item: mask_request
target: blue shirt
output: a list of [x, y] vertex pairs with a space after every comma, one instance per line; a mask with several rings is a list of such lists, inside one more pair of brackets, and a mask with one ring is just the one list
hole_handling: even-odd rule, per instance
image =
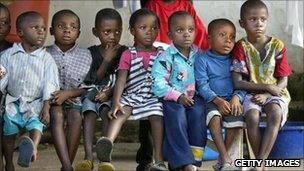
[[198, 92], [207, 102], [211, 102], [216, 96], [218, 96], [228, 101], [230, 101], [233, 95], [237, 95], [242, 103], [246, 92], [242, 91], [234, 91], [231, 73], [230, 69], [231, 63], [231, 59], [230, 55], [223, 56], [215, 54], [210, 50], [209, 50], [201, 56], [196, 58], [195, 67], [195, 74]]
[[168, 48], [155, 60], [152, 70], [152, 75], [154, 79], [154, 82], [152, 86], [152, 90], [157, 97], [165, 98], [163, 100], [176, 101], [181, 94], [185, 94], [188, 97], [193, 98], [195, 91], [194, 65], [195, 58], [200, 53], [195, 45], [191, 47], [190, 53], [188, 58], [181, 54], [173, 44]]

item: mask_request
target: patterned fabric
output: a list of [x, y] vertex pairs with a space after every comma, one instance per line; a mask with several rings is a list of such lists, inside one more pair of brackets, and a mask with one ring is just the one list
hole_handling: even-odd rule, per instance
[[28, 53], [24, 50], [20, 43], [18, 44], [15, 43], [12, 48], [6, 50], [4, 54], [2, 54], [0, 64], [4, 66], [7, 72], [0, 84], [0, 88], [1, 92], [6, 93], [7, 91], [6, 102], [5, 104], [7, 113], [12, 116], [16, 114], [17, 112], [13, 106], [13, 102], [20, 101], [19, 107], [21, 113], [24, 113], [23, 117], [27, 119], [34, 115], [39, 115], [41, 111], [43, 105], [43, 101], [51, 99], [51, 93], [59, 89], [59, 85], [58, 70], [56, 64], [54, 60], [49, 53], [46, 52], [45, 48], [41, 48], [34, 51], [35, 52]]
[[195, 93], [195, 89], [194, 66], [195, 57], [201, 54], [196, 46], [192, 46], [190, 53], [189, 58], [187, 58], [176, 49], [173, 44], [157, 58], [153, 66], [152, 71], [152, 75], [154, 79], [154, 84], [152, 85], [152, 89], [156, 96], [164, 98], [164, 100], [177, 101], [178, 97], [182, 94], [184, 94], [188, 97], [193, 98]]
[[[254, 83], [275, 84], [277, 83], [277, 77], [282, 77], [291, 75], [291, 70], [288, 64], [287, 59], [286, 50], [284, 45], [282, 41], [278, 39], [272, 37], [270, 41], [265, 46], [266, 53], [265, 57], [262, 61], [259, 53], [256, 49], [247, 39], [248, 38], [243, 38], [237, 42], [233, 51], [233, 58], [231, 70], [241, 73], [249, 80]], [[290, 101], [290, 96], [286, 87], [284, 93], [282, 97], [288, 102]]]
[[[86, 49], [80, 48], [77, 44], [66, 52], [62, 52], [58, 46], [54, 44], [54, 45], [47, 47], [47, 49], [50, 53], [54, 59], [58, 67], [59, 72], [60, 84], [60, 89], [63, 90], [67, 89], [78, 88], [81, 84], [85, 78], [90, 68], [91, 63], [92, 59], [90, 51]], [[76, 100], [75, 104], [80, 105], [81, 103], [80, 97], [77, 97]]]
[[47, 52], [48, 50], [54, 59], [58, 67], [60, 79], [60, 88], [63, 89], [76, 88], [80, 86], [88, 72], [89, 71], [92, 60], [91, 54], [89, 50], [81, 48], [76, 44], [76, 45], [67, 51], [66, 52], [62, 52], [58, 46], [54, 44], [54, 45], [47, 47]]
[[[131, 65], [128, 76], [124, 91], [120, 100], [122, 106], [127, 105], [132, 107], [132, 114], [129, 119], [143, 119], [149, 116], [153, 115], [157, 115], [161, 116], [163, 115], [162, 110], [162, 105], [159, 101], [157, 97], [152, 93], [151, 86], [152, 84], [151, 69], [156, 56], [150, 56], [150, 67], [146, 70], [143, 66], [143, 58], [139, 57], [135, 47], [131, 47], [129, 51], [130, 51], [132, 56]], [[161, 51], [159, 49], [159, 54]]]
[[197, 57], [195, 63], [195, 75], [197, 86], [198, 93], [208, 102], [210, 102], [217, 96], [218, 96], [228, 101], [230, 101], [233, 95], [237, 95], [242, 103], [246, 93], [247, 92], [241, 91], [234, 91], [233, 83], [231, 74], [230, 70], [231, 62], [231, 55], [224, 55], [226, 56], [214, 54], [211, 50], [209, 50], [201, 56]]

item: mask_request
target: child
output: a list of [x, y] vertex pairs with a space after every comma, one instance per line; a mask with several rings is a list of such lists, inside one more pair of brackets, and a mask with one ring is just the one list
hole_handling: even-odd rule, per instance
[[6, 68], [7, 72], [0, 84], [1, 91], [0, 95], [7, 93], [5, 101], [5, 111], [3, 117], [4, 120], [3, 131], [4, 136], [3, 141], [3, 150], [5, 158], [5, 170], [14, 170], [13, 157], [15, 138], [20, 129], [26, 129], [29, 133], [29, 137], [24, 136], [20, 139], [19, 150], [18, 164], [23, 167], [28, 167], [31, 161], [35, 161], [37, 157], [37, 149], [42, 133], [43, 127], [49, 123], [49, 112], [50, 106], [49, 101], [51, 97], [51, 93], [59, 89], [58, 71], [54, 60], [46, 50], [42, 47], [44, 43], [46, 35], [45, 23], [41, 15], [36, 12], [30, 11], [19, 15], [16, 22], [16, 28], [18, 36], [21, 38], [21, 43], [15, 43], [12, 48], [5, 51], [1, 58], [0, 64]]
[[195, 59], [200, 53], [197, 47], [193, 45], [195, 30], [195, 23], [191, 15], [184, 11], [179, 11], [172, 14], [169, 18], [169, 30], [168, 35], [173, 42], [173, 44], [162, 54], [156, 60], [152, 69], [152, 74], [154, 81], [152, 88], [153, 91], [158, 97], [163, 98], [164, 122], [165, 127], [164, 156], [168, 161], [171, 169], [178, 169], [186, 171], [190, 171], [195, 170], [195, 166], [200, 166], [202, 160], [204, 147], [206, 143], [207, 133], [206, 131], [205, 118], [203, 111], [203, 99], [195, 93], [194, 63]]
[[[7, 42], [5, 39], [5, 37], [9, 34], [11, 26], [10, 25], [10, 15], [9, 11], [7, 7], [1, 3], [0, 4], [0, 58], [1, 60], [1, 55], [3, 52], [5, 50], [11, 47], [12, 45], [12, 43]], [[3, 96], [1, 100], [0, 98], [0, 170], [3, 170], [3, 166], [2, 149], [2, 123], [3, 125], [2, 114], [3, 110], [2, 109], [2, 102], [4, 101]], [[6, 70], [1, 64], [0, 67], [0, 80], [4, 77]]]
[[132, 14], [129, 22], [131, 34], [134, 36], [134, 47], [131, 48], [123, 53], [119, 64], [118, 73], [118, 78], [115, 85], [113, 99], [113, 105], [111, 110], [108, 114], [110, 119], [105, 137], [98, 140], [97, 145], [97, 157], [103, 162], [110, 162], [113, 143], [117, 136], [123, 123], [132, 115], [131, 118], [136, 119], [148, 118], [151, 124], [152, 135], [154, 144], [154, 156], [155, 162], [150, 169], [160, 171], [167, 170], [163, 161], [163, 157], [161, 152], [162, 146], [163, 134], [162, 105], [154, 95], [151, 90], [152, 79], [151, 78], [150, 73], [153, 62], [158, 53], [157, 49], [152, 45], [158, 33], [159, 23], [157, 16], [151, 11], [147, 9], [139, 9]]
[[[268, 10], [265, 4], [259, 0], [252, 1], [248, 0], [242, 5], [240, 14], [241, 18], [239, 22], [242, 28], [244, 28], [247, 34], [247, 37], [243, 38], [237, 42], [233, 51], [233, 62], [232, 69], [235, 88], [245, 90], [251, 93], [247, 95], [244, 100], [244, 111], [249, 138], [252, 148], [257, 159], [267, 159], [276, 139], [280, 126], [283, 126], [286, 120], [288, 111], [288, 105], [290, 101], [290, 96], [286, 88], [288, 77], [291, 73], [289, 65], [287, 61], [286, 49], [282, 41], [274, 37], [266, 36], [266, 30], [268, 15]], [[260, 135], [259, 127], [260, 113], [266, 113], [267, 119], [267, 126], [263, 136]]]
[[[57, 153], [62, 165], [61, 170], [67, 171], [73, 169], [72, 164], [78, 149], [79, 141], [81, 133], [82, 118], [81, 113], [81, 102], [80, 97], [86, 90], [79, 88], [89, 70], [91, 64], [92, 58], [89, 50], [81, 48], [75, 43], [80, 33], [80, 19], [72, 10], [61, 10], [54, 14], [50, 30], [51, 35], [53, 35], [55, 39], [55, 44], [49, 47], [48, 50], [54, 58], [59, 70], [60, 78], [60, 91], [56, 91], [53, 95], [51, 114], [51, 131]], [[66, 119], [66, 126], [64, 131], [64, 125]]]
[[[245, 95], [244, 92], [238, 91], [234, 91], [230, 69], [231, 62], [230, 53], [232, 51], [235, 41], [235, 34], [236, 30], [234, 25], [230, 20], [224, 19], [217, 19], [210, 22], [208, 26], [208, 41], [210, 48], [202, 57], [196, 58], [195, 67], [195, 75], [198, 93], [203, 96], [206, 102], [206, 123], [210, 130], [212, 136], [220, 155], [218, 164], [214, 166], [215, 170], [237, 170], [233, 165], [233, 161], [230, 157], [227, 151], [230, 147], [235, 135], [240, 129], [236, 127], [243, 127], [243, 120], [242, 116], [238, 116], [242, 113], [242, 108], [241, 103]], [[226, 133], [225, 144], [222, 138], [221, 131], [222, 126], [226, 128]]]
[[[122, 28], [122, 20], [120, 15], [115, 9], [105, 8], [98, 12], [95, 19], [95, 26], [93, 29], [93, 34], [100, 40], [101, 44], [97, 46], [96, 45], [89, 47], [93, 58], [90, 70], [84, 81], [85, 85], [93, 85], [97, 87], [90, 91], [89, 91], [86, 97], [84, 98], [82, 112], [84, 116], [83, 127], [85, 154], [84, 160], [76, 165], [75, 170], [84, 171], [93, 169], [93, 153], [92, 155], [93, 137], [95, 128], [95, 124], [97, 117], [101, 117], [104, 121], [103, 128], [103, 132], [106, 132], [107, 114], [111, 108], [111, 104], [110, 97], [111, 99], [116, 76], [115, 74], [122, 52], [128, 48], [119, 44]], [[91, 94], [98, 88], [99, 92], [90, 97]]]
[[174, 12], [179, 11], [185, 11], [189, 13], [193, 18], [196, 25], [195, 37], [194, 44], [198, 46], [200, 48], [204, 50], [207, 50], [209, 46], [207, 40], [207, 33], [205, 27], [203, 23], [197, 14], [192, 3], [188, 0], [148, 0], [148, 2], [146, 2], [145, 7], [155, 12], [160, 19], [160, 31], [158, 36], [156, 40], [160, 42], [169, 44], [172, 42], [168, 36], [167, 34], [168, 30], [168, 19]]

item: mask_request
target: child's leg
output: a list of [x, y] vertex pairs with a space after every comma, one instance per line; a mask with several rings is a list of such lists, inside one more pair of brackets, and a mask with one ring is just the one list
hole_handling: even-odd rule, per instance
[[210, 121], [208, 126], [211, 132], [212, 137], [216, 145], [217, 149], [218, 150], [220, 155], [220, 159], [221, 163], [224, 163], [231, 162], [231, 160], [229, 156], [223, 139], [221, 131], [221, 120], [220, 116], [215, 115]]
[[138, 139], [139, 137], [140, 146], [137, 152], [136, 157], [136, 161], [139, 165], [137, 170], [144, 170], [144, 168], [141, 169], [141, 167], [145, 167], [150, 163], [153, 161], [153, 148], [151, 136], [151, 126], [149, 120], [140, 120], [139, 123], [139, 132]]
[[267, 126], [263, 136], [259, 152], [257, 158], [262, 159], [267, 159], [271, 151], [277, 137], [277, 136], [280, 126], [282, 119], [282, 112], [281, 108], [278, 104], [272, 103], [268, 104], [267, 104], [264, 109], [267, 115]]
[[18, 134], [14, 134], [12, 135], [4, 135], [3, 138], [3, 152], [5, 159], [5, 170], [9, 171], [14, 170], [13, 158], [13, 154], [14, 150], [16, 135]]
[[51, 108], [51, 124], [50, 122], [51, 128], [51, 133], [54, 141], [54, 145], [58, 156], [62, 165], [62, 170], [73, 170], [69, 155], [67, 147], [66, 136], [65, 138], [64, 127], [64, 116], [62, 106], [54, 106], [52, 107]]
[[227, 128], [226, 131], [226, 136], [224, 141], [225, 143], [226, 150], [229, 151], [230, 147], [231, 147], [232, 143], [233, 142], [236, 135], [239, 131], [241, 128]]
[[66, 119], [67, 117], [66, 131], [67, 149], [68, 147], [69, 157], [72, 165], [78, 149], [80, 139], [82, 122], [82, 117], [79, 109], [77, 109], [71, 108], [73, 109], [68, 109], [67, 112]]
[[33, 141], [35, 146], [34, 151], [32, 158], [32, 161], [35, 161], [37, 158], [37, 151], [38, 153], [37, 149], [41, 139], [41, 132], [39, 130], [35, 129], [31, 130], [29, 135], [32, 140]]
[[95, 124], [97, 116], [95, 112], [91, 111], [86, 111], [85, 113], [84, 111], [83, 132], [84, 145], [85, 155], [85, 159], [88, 160], [93, 161], [93, 152], [92, 154], [93, 139], [95, 127]]
[[261, 136], [259, 128], [260, 117], [260, 113], [258, 110], [254, 109], [249, 109], [245, 114], [247, 129], [248, 133], [248, 137], [253, 151], [256, 157], [258, 156], [259, 152], [260, 145], [261, 141]]
[[2, 146], [2, 140], [3, 142], [2, 138], [3, 140], [2, 135], [2, 128], [3, 130], [2, 126], [3, 122], [2, 124], [2, 113], [1, 112], [2, 112], [0, 108], [0, 115], [1, 115], [0, 118], [0, 171], [4, 170], [3, 169], [3, 161]]
[[126, 114], [122, 114], [120, 111], [117, 115], [117, 118], [115, 119], [109, 120], [108, 127], [106, 134], [106, 137], [110, 139], [110, 141], [114, 142], [114, 141], [118, 135], [120, 131], [121, 127], [126, 120], [128, 119], [132, 112], [132, 108], [129, 106], [124, 106], [123, 109], [125, 113]]
[[156, 116], [150, 116], [149, 119], [151, 126], [151, 130], [153, 142], [154, 148], [154, 158], [156, 162], [165, 160], [163, 158], [162, 152], [163, 138], [163, 130], [164, 132], [163, 123], [163, 117], [154, 115]]

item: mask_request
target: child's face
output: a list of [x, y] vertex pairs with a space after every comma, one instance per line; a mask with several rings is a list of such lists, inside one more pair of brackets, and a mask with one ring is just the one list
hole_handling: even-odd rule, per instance
[[102, 20], [98, 25], [98, 26], [93, 28], [93, 34], [97, 37], [98, 37], [103, 47], [104, 46], [108, 45], [110, 46], [114, 46], [118, 44], [120, 40], [121, 36], [122, 26], [120, 22], [116, 20], [112, 19], [104, 19], [106, 20]]
[[79, 36], [80, 32], [80, 28], [79, 23], [76, 16], [72, 15], [62, 15], [64, 16], [59, 17], [52, 28], [49, 30], [51, 31], [51, 35], [54, 35], [55, 40], [57, 44], [57, 45], [62, 46], [60, 45], [66, 46], [73, 45], [76, 41]]
[[145, 15], [147, 16], [143, 16], [139, 17], [134, 26], [134, 28], [131, 28], [131, 33], [134, 37], [137, 45], [141, 45], [146, 47], [151, 46], [152, 46], [158, 34], [158, 29], [159, 31], [157, 20], [154, 15]]
[[188, 16], [182, 16], [178, 18], [175, 19], [170, 26], [170, 29], [168, 33], [168, 37], [173, 41], [174, 45], [178, 48], [188, 48], [193, 44], [195, 36], [195, 24], [193, 18], [187, 15]]
[[42, 17], [38, 17], [38, 16], [36, 17], [28, 18], [27, 21], [23, 22], [22, 26], [17, 31], [18, 36], [21, 38], [23, 44], [25, 44], [31, 47], [35, 47], [34, 46], [38, 47], [42, 47], [45, 41], [46, 35], [46, 29], [45, 25], [44, 20]]
[[264, 8], [252, 8], [254, 9], [250, 9], [244, 14], [244, 18], [240, 20], [240, 26], [245, 29], [246, 32], [248, 37], [256, 38], [264, 36], [266, 32], [267, 21], [268, 17], [268, 13], [266, 9]]
[[0, 41], [3, 41], [8, 34], [10, 30], [11, 26], [10, 28], [10, 20], [8, 11], [6, 9], [0, 8]]
[[232, 50], [235, 43], [235, 28], [230, 25], [226, 24], [217, 28], [208, 35], [208, 41], [210, 45], [212, 51], [217, 54], [221, 55], [225, 55], [229, 54]]

